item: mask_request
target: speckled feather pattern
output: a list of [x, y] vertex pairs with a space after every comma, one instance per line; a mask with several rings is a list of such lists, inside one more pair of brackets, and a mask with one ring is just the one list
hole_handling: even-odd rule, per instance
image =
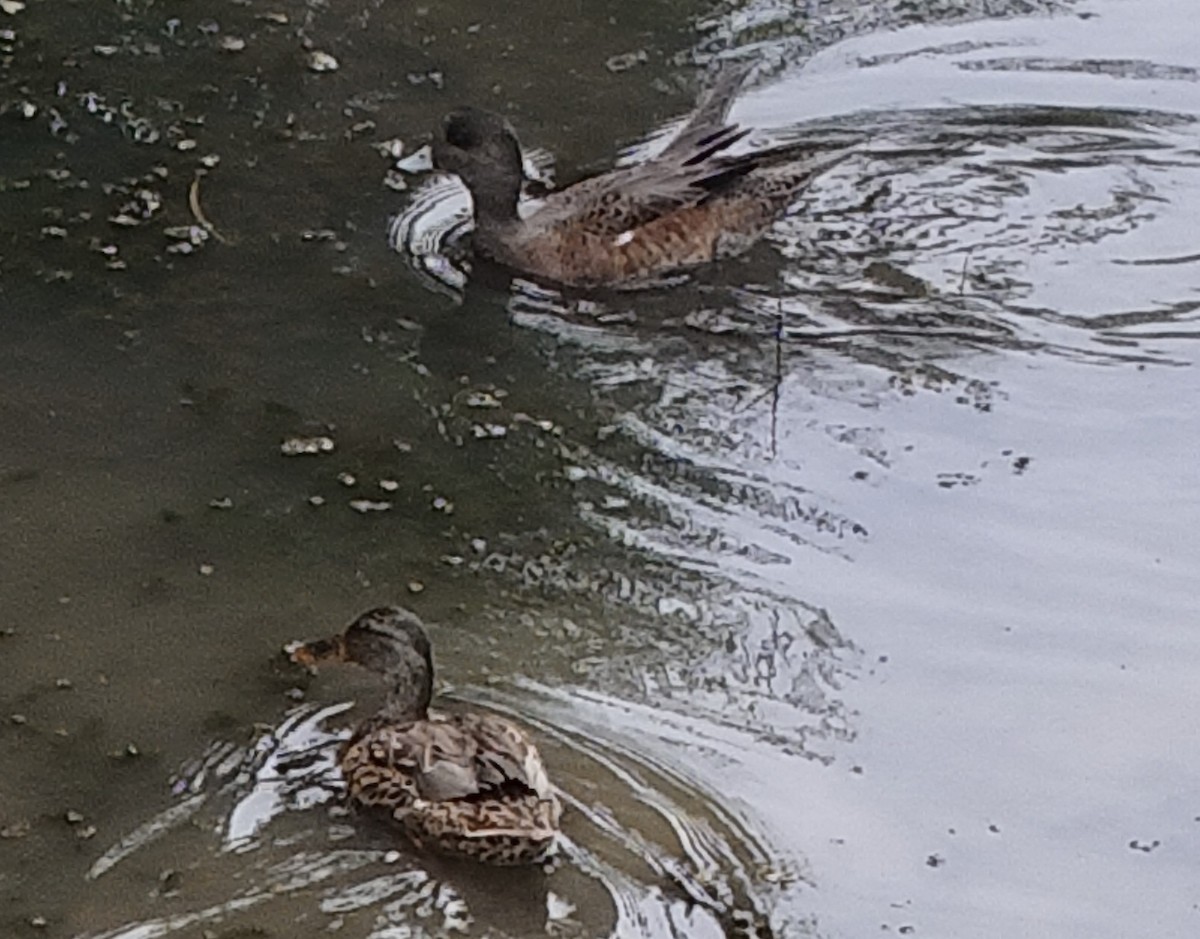
[[389, 695], [380, 713], [362, 723], [342, 748], [338, 760], [352, 800], [387, 811], [417, 846], [503, 865], [539, 863], [555, 853], [562, 807], [536, 747], [522, 727], [505, 718], [488, 713], [437, 714], [428, 712], [433, 673], [428, 636], [416, 615], [400, 607], [382, 607], [364, 613], [333, 639], [290, 645], [285, 649], [293, 661], [312, 667], [330, 659], [355, 662], [381, 674], [389, 683]]
[[346, 744], [339, 761], [352, 798], [365, 805], [385, 807], [417, 844], [456, 854], [467, 854], [492, 863], [514, 864], [539, 862], [552, 852], [562, 807], [554, 792], [537, 749], [520, 727], [495, 715], [473, 714], [429, 715], [428, 719], [402, 724], [372, 721]]
[[541, 271], [555, 280], [572, 286], [635, 285], [675, 272], [739, 254], [753, 244], [831, 160], [826, 158], [750, 172], [726, 189], [702, 197], [628, 226], [612, 237], [606, 232], [632, 220], [620, 215], [598, 234], [586, 225], [560, 224], [551, 230], [509, 242], [506, 253], [514, 266]]

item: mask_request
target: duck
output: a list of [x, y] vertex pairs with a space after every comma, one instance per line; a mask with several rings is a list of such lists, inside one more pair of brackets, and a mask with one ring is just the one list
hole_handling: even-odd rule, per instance
[[423, 622], [413, 611], [396, 605], [368, 609], [332, 638], [289, 643], [284, 650], [291, 660], [312, 670], [329, 661], [353, 663], [382, 675], [389, 689], [380, 711], [360, 724], [340, 749], [338, 761], [351, 801], [387, 812], [417, 848], [504, 866], [541, 864], [557, 853], [562, 806], [538, 750], [525, 729], [504, 717], [476, 711], [448, 714], [430, 712], [434, 675], [430, 640]]
[[459, 107], [447, 114], [431, 147], [433, 168], [459, 177], [472, 196], [475, 226], [471, 244], [475, 252], [520, 274], [570, 288], [636, 289], [655, 285], [701, 265], [740, 254], [751, 246], [818, 175], [844, 159], [855, 149], [844, 140], [799, 143], [732, 155], [726, 152], [750, 133], [726, 120], [732, 102], [749, 71], [730, 69], [706, 92], [672, 141], [656, 156], [638, 164], [617, 167], [548, 193], [538, 208], [523, 218], [518, 209], [524, 176], [521, 146], [512, 124], [500, 114], [473, 106]]

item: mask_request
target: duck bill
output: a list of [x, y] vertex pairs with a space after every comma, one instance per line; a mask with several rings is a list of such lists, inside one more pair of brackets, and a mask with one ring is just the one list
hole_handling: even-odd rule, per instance
[[292, 662], [311, 668], [324, 661], [332, 659], [339, 660], [344, 659], [344, 647], [340, 635], [329, 639], [325, 639], [308, 642], [293, 642], [284, 647], [284, 651]]

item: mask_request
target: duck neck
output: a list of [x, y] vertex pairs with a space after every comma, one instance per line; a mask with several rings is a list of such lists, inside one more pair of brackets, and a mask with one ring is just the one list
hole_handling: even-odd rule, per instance
[[488, 180], [486, 185], [478, 185], [471, 190], [477, 225], [480, 230], [508, 225], [518, 220], [518, 205], [521, 183], [520, 170], [514, 173], [505, 172], [498, 177]]
[[414, 648], [397, 649], [398, 654], [381, 669], [388, 691], [381, 713], [387, 720], [400, 722], [426, 719], [432, 695], [433, 681], [432, 664], [428, 657], [422, 657]]

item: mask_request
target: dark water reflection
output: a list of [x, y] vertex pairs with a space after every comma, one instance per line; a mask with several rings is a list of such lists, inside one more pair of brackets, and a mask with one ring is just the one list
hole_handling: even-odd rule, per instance
[[[144, 939], [160, 935], [559, 936], [857, 935], [910, 928], [918, 935], [1184, 936], [1194, 915], [1195, 526], [1196, 334], [1197, 48], [1183, 3], [799, 4], [483, 6], [74, 4], [70, 24], [37, 4], [0, 15], [0, 709], [0, 933]], [[717, 54], [757, 59], [761, 72], [733, 112], [766, 143], [838, 128], [869, 132], [871, 148], [828, 175], [752, 254], [665, 291], [571, 298], [476, 271], [444, 288], [406, 266], [383, 237], [390, 213], [425, 219], [428, 178], [389, 172], [396, 137], [410, 154], [452, 101], [509, 104], [523, 136], [572, 171], [627, 141], [634, 160], [689, 103], [696, 68]], [[274, 658], [280, 644], [399, 598], [428, 616], [449, 697], [517, 714], [534, 728], [570, 804], [564, 858], [553, 872], [490, 872], [418, 858], [342, 808], [328, 756], [351, 716], [333, 702], [373, 700], [370, 682], [342, 673], [310, 683]], [[284, 458], [281, 442], [324, 435], [333, 452]], [[311, 51], [335, 55], [338, 71], [308, 71]]]

